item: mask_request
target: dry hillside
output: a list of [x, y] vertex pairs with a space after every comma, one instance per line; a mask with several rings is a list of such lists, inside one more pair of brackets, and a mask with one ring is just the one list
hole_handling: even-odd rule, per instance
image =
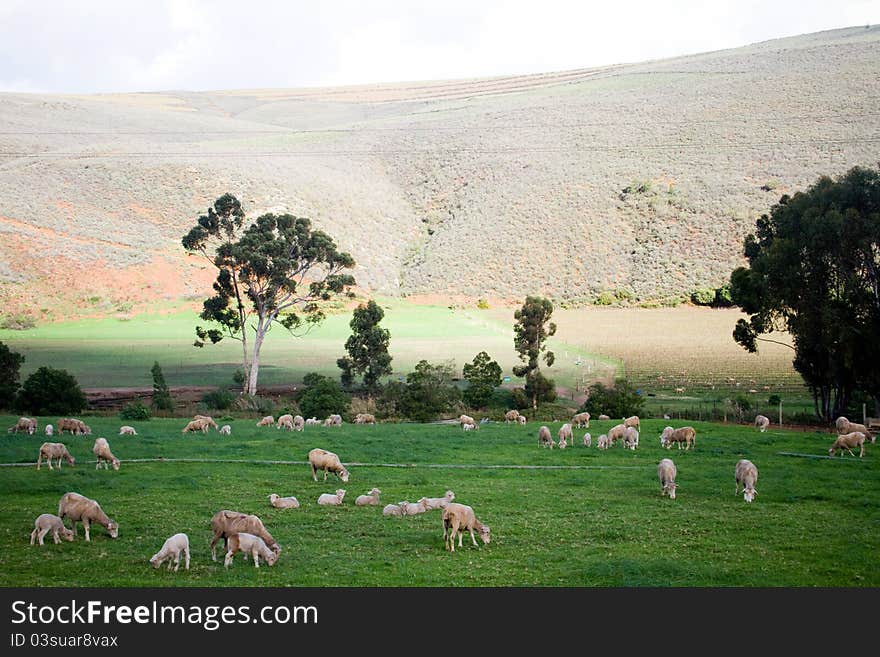
[[0, 305], [52, 319], [87, 309], [111, 311], [139, 303], [197, 295], [205, 291], [211, 272], [184, 256], [178, 239], [215, 198], [228, 191], [242, 199], [249, 214], [281, 210], [310, 217], [356, 257], [356, 278], [364, 288], [387, 294], [442, 294], [515, 300], [535, 292], [573, 303], [591, 302], [604, 290], [640, 301], [657, 301], [723, 282], [740, 259], [742, 237], [781, 194], [808, 185], [820, 174], [839, 174], [855, 164], [875, 166], [880, 158], [880, 28], [864, 26], [766, 42], [743, 48], [638, 64], [528, 76], [326, 89], [181, 92], [81, 96], [0, 94]]

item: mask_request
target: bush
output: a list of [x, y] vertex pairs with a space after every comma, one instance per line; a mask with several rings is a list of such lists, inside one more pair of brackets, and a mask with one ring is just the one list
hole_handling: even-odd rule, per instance
[[206, 393], [202, 398], [201, 402], [209, 409], [218, 410], [227, 410], [232, 406], [236, 399], [236, 395], [228, 390], [218, 388], [217, 390]]
[[612, 304], [615, 300], [614, 295], [609, 291], [604, 291], [599, 294], [595, 300], [595, 305], [608, 306]]
[[704, 289], [696, 290], [691, 295], [691, 301], [696, 305], [705, 306], [709, 306], [713, 304], [715, 299], [715, 289], [706, 288]]
[[18, 394], [17, 403], [18, 408], [34, 415], [71, 415], [81, 412], [87, 405], [86, 398], [75, 378], [66, 370], [47, 367], [41, 367], [27, 378]]
[[0, 319], [0, 328], [10, 330], [28, 330], [36, 327], [36, 321], [34, 317], [23, 313], [15, 313], [17, 314], [7, 315]]
[[767, 403], [772, 406], [778, 407], [782, 400], [778, 394], [774, 394], [769, 396]]
[[537, 398], [537, 402], [539, 405], [543, 403], [551, 403], [555, 401], [557, 396], [555, 381], [544, 376], [540, 370], [534, 370], [531, 375], [526, 380], [526, 384], [524, 390], [526, 397], [529, 401], [527, 407], [531, 406], [531, 400], [533, 396]]
[[480, 298], [477, 302], [477, 308], [482, 310], [489, 309], [489, 304], [487, 300], [482, 298]]
[[124, 420], [130, 420], [145, 421], [151, 419], [151, 413], [149, 408], [139, 401], [135, 401], [125, 405], [121, 410], [119, 414], [119, 417]]
[[529, 408], [531, 405], [530, 400], [523, 388], [514, 388], [512, 392], [512, 399], [513, 407], [520, 410]]
[[601, 383], [595, 383], [588, 388], [588, 398], [579, 410], [588, 412], [594, 417], [598, 417], [601, 413], [613, 418], [623, 418], [641, 413], [644, 401], [632, 384], [625, 378], [616, 378], [613, 387], [607, 387]]
[[24, 356], [9, 349], [4, 343], [0, 342], [0, 408], [6, 409], [10, 409], [14, 406], [16, 394], [20, 385], [20, 367], [25, 360]]
[[422, 359], [416, 366], [415, 371], [407, 375], [407, 382], [405, 392], [398, 403], [398, 408], [403, 415], [415, 421], [424, 422], [434, 420], [442, 414], [453, 410], [461, 398], [460, 390], [451, 384], [452, 376], [452, 367], [445, 364], [433, 365]]
[[309, 387], [299, 396], [298, 403], [304, 417], [325, 418], [332, 414], [341, 414], [350, 407], [351, 397], [343, 391], [336, 380], [316, 373], [308, 373], [304, 379]]
[[277, 404], [271, 399], [257, 395], [251, 396], [246, 395], [236, 396], [233, 404], [235, 408], [242, 411], [258, 413], [262, 416], [269, 415], [274, 415]]

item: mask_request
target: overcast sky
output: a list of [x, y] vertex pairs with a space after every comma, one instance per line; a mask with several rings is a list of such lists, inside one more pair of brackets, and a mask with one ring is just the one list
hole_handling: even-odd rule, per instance
[[652, 59], [729, 48], [785, 36], [880, 22], [880, 3], [876, 0], [747, 0], [725, 1], [699, 0], [567, 2], [556, 0], [448, 0], [436, 1], [276, 0], [0, 0], [0, 91], [83, 93], [99, 92], [297, 87], [458, 78], [554, 71]]

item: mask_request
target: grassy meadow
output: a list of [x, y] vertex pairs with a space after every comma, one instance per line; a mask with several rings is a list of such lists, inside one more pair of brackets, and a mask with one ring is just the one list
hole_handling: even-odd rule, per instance
[[[469, 434], [449, 424], [309, 427], [301, 434], [256, 427], [253, 420], [231, 420], [232, 435], [181, 436], [182, 419], [135, 423], [138, 437], [118, 437], [119, 419], [90, 417], [95, 436], [105, 435], [122, 463], [120, 471], [95, 471], [91, 437], [55, 437], [67, 444], [78, 463], [53, 471], [27, 466], [1, 468], [0, 485], [5, 512], [0, 515], [0, 586], [490, 586], [875, 587], [880, 585], [880, 567], [872, 556], [880, 538], [880, 469], [875, 445], [868, 445], [866, 456], [827, 458], [830, 433], [770, 429], [764, 435], [747, 426], [699, 423], [694, 451], [662, 450], [657, 437], [665, 421], [645, 420], [638, 451], [576, 447], [551, 451], [537, 447], [535, 422], [523, 427], [492, 422]], [[475, 549], [468, 540], [454, 555], [443, 551], [440, 511], [410, 517], [382, 517], [381, 507], [355, 507], [353, 498], [375, 486], [382, 490], [381, 504], [455, 491], [457, 501], [471, 505], [492, 531], [492, 544]], [[283, 548], [278, 564], [258, 570], [239, 556], [228, 570], [209, 559], [210, 516], [223, 508], [258, 514]], [[30, 547], [28, 536], [39, 513], [57, 513], [58, 498], [69, 490], [95, 498], [120, 525], [119, 539], [111, 540], [101, 526], [93, 527], [91, 544], [84, 543], [81, 526], [76, 542]], [[169, 535], [182, 531], [190, 535], [192, 569], [176, 573], [152, 569], [147, 561]], [[308, 450], [317, 445], [337, 452], [351, 470], [351, 480], [344, 485], [332, 476], [314, 483], [307, 464], [259, 463], [263, 461], [306, 461]], [[0, 463], [33, 463], [44, 437], [1, 433]], [[747, 457], [759, 466], [758, 498], [750, 505], [734, 494], [734, 464]], [[678, 464], [678, 498], [661, 497], [655, 467], [664, 456]], [[271, 492], [297, 496], [303, 506], [297, 510], [276, 510], [266, 500]], [[348, 491], [342, 507], [318, 507], [316, 497], [341, 487]], [[590, 429], [594, 439], [613, 423], [594, 421]], [[181, 462], [172, 460], [208, 458], [236, 463]], [[41, 427], [57, 418], [39, 418]]]

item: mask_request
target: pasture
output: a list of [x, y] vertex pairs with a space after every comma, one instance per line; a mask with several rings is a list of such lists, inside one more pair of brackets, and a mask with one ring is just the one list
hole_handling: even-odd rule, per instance
[[[658, 438], [664, 420], [645, 420], [638, 451], [577, 446], [563, 451], [538, 448], [536, 422], [523, 427], [494, 422], [468, 434], [450, 424], [308, 427], [301, 434], [255, 427], [255, 420], [232, 420], [232, 435], [181, 435], [182, 419], [158, 419], [137, 423], [138, 437], [118, 437], [118, 418], [86, 417], [94, 436], [53, 438], [68, 445], [78, 463], [53, 471], [27, 466], [0, 468], [0, 586], [486, 586], [875, 587], [880, 585], [880, 569], [874, 555], [880, 536], [880, 467], [876, 445], [867, 445], [865, 457], [826, 458], [831, 434], [770, 428], [764, 435], [747, 426], [698, 423], [695, 450], [661, 449]], [[210, 516], [222, 508], [258, 514], [283, 549], [277, 565], [256, 569], [239, 556], [228, 570], [209, 559]], [[464, 547], [453, 554], [443, 551], [440, 511], [409, 517], [382, 517], [381, 505], [442, 494], [449, 488], [492, 529], [492, 544], [475, 548], [466, 535]], [[59, 497], [70, 490], [95, 498], [120, 527], [119, 539], [111, 540], [101, 526], [93, 526], [91, 544], [84, 543], [81, 526], [75, 543], [28, 545], [34, 519], [43, 512], [56, 513]], [[176, 573], [152, 569], [147, 561], [169, 535], [182, 531], [190, 535], [192, 569]], [[58, 418], [41, 418], [39, 435], [0, 434], [0, 463], [35, 463], [44, 424]], [[331, 476], [313, 483], [310, 470], [305, 463], [309, 449], [318, 446], [337, 452], [352, 474], [347, 485]], [[759, 467], [758, 499], [750, 505], [734, 494], [734, 464], [743, 457]], [[662, 457], [671, 457], [678, 466], [678, 499], [661, 497], [655, 466]], [[91, 449], [95, 436], [106, 436], [122, 464], [119, 472], [96, 470]], [[296, 511], [269, 507], [268, 494], [296, 495], [303, 506]], [[318, 507], [317, 496], [341, 487], [348, 491], [342, 507]], [[354, 498], [374, 486], [382, 490], [380, 507], [354, 507]], [[593, 421], [589, 430], [594, 440], [614, 423]], [[16, 418], [4, 415], [1, 426], [12, 426]], [[786, 451], [820, 458], [785, 456]], [[560, 422], [549, 424], [555, 437]]]

